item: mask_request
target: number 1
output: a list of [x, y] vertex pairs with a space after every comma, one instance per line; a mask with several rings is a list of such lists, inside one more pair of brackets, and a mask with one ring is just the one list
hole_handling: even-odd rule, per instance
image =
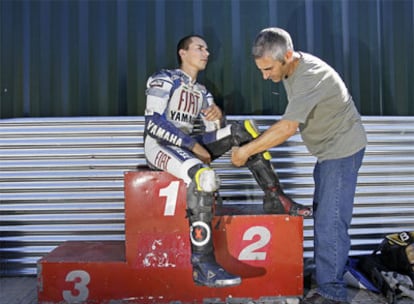
[[166, 197], [166, 202], [164, 212], [164, 216], [174, 216], [177, 203], [178, 192], [179, 186], [179, 181], [172, 181], [167, 187], [160, 189], [159, 194], [160, 197]]

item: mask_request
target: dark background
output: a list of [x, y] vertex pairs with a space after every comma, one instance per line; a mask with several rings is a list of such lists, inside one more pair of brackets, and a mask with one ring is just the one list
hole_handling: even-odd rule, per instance
[[143, 115], [145, 106], [145, 86], [148, 76], [160, 68], [176, 68], [175, 46], [180, 37], [193, 32], [205, 36], [211, 53], [209, 65], [199, 78], [214, 94], [217, 102], [227, 114], [236, 115], [262, 114], [277, 115], [283, 114], [286, 104], [286, 97], [282, 85], [263, 81], [250, 55], [251, 44], [258, 31], [265, 27], [276, 26], [284, 28], [290, 32], [296, 49], [315, 54], [329, 63], [342, 75], [362, 115], [382, 115], [409, 116], [414, 115], [413, 97], [414, 87], [414, 0], [334, 0], [330, 1], [294, 0], [279, 1], [271, 0], [180, 0], [121, 0], [115, 1], [59, 0], [0, 0], [1, 34], [0, 48], [1, 68], [1, 118], [22, 117], [89, 116], [128, 116]]

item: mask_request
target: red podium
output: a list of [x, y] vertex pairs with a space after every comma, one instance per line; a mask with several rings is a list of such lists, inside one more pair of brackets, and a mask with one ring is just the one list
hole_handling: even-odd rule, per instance
[[186, 188], [184, 183], [167, 173], [151, 171], [139, 171], [125, 173], [125, 241], [83, 242], [67, 242], [58, 247], [38, 262], [38, 295], [39, 303], [109, 303], [114, 300], [119, 300], [123, 303], [274, 303], [285, 303], [284, 299], [302, 297], [303, 290], [303, 218], [284, 215], [262, 215], [261, 206], [217, 206], [213, 223], [213, 235], [216, 257], [219, 263], [227, 270], [242, 277], [242, 284], [234, 287], [212, 288], [195, 285], [192, 280], [190, 258], [189, 223], [185, 216], [186, 202]]

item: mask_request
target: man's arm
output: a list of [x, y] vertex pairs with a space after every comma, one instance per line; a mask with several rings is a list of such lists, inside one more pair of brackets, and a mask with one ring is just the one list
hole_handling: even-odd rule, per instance
[[274, 124], [270, 127], [258, 137], [252, 141], [240, 147], [233, 147], [232, 152], [232, 163], [236, 166], [240, 166], [244, 165], [249, 157], [256, 154], [263, 152], [275, 146], [277, 146], [285, 142], [289, 138], [295, 134], [298, 128], [299, 123], [295, 121], [285, 120], [280, 120]]

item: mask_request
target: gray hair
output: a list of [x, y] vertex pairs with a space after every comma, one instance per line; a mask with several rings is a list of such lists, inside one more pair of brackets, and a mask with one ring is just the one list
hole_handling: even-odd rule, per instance
[[287, 51], [294, 50], [292, 40], [288, 32], [280, 28], [274, 27], [266, 28], [260, 31], [256, 37], [253, 44], [252, 50], [252, 54], [255, 59], [270, 55], [274, 60], [284, 61], [284, 57]]

